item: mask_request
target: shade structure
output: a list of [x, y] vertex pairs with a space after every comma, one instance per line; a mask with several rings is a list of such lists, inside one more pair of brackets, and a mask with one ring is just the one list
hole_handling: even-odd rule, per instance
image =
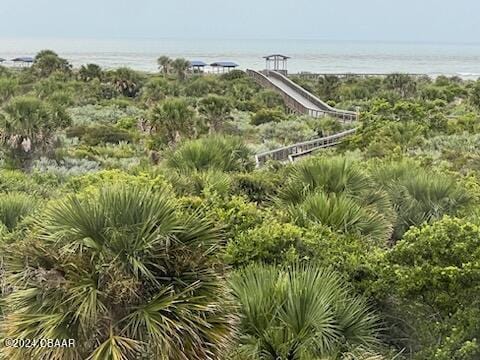
[[18, 57], [11, 60], [14, 62], [19, 62], [28, 63], [32, 63], [34, 62], [34, 58], [32, 57], [24, 56], [22, 57]]
[[190, 61], [191, 68], [192, 67], [204, 67], [208, 66], [208, 64], [202, 61], [198, 60], [194, 60]]
[[228, 61], [220, 61], [212, 63], [211, 62], [210, 66], [215, 67], [231, 68], [235, 68], [239, 66], [239, 65], [234, 62]]
[[271, 54], [273, 55], [269, 55], [262, 57], [265, 59], [266, 63], [266, 68], [267, 70], [271, 70], [279, 72], [285, 75], [287, 75], [287, 63], [289, 58], [290, 60], [290, 57], [285, 55], [279, 54]]
[[269, 60], [279, 59], [280, 60], [286, 60], [290, 59], [290, 57], [285, 55], [277, 54], [274, 54], [270, 55], [264, 56], [264, 59]]
[[210, 65], [214, 70], [214, 72], [221, 73], [219, 72], [226, 73], [224, 72], [229, 72], [239, 66], [239, 65], [234, 62], [230, 61], [220, 61], [212, 63]]

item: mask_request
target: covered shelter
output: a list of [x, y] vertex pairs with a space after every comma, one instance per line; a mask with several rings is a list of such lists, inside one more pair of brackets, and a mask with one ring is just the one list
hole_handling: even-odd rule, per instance
[[287, 75], [288, 72], [287, 67], [288, 63], [288, 59], [290, 59], [290, 57], [284, 55], [278, 54], [271, 54], [273, 55], [264, 56], [264, 58], [266, 62], [266, 70], [270, 70], [278, 72], [284, 74], [282, 75]]
[[220, 62], [215, 62], [210, 64], [210, 65], [214, 70], [214, 72], [218, 73], [222, 73], [229, 72], [234, 69], [238, 67], [239, 65], [234, 62], [228, 61], [218, 61]]
[[23, 56], [24, 57], [19, 57], [12, 59], [12, 61], [14, 64], [18, 64], [21, 66], [27, 66], [31, 65], [34, 61], [35, 60], [33, 57]]
[[192, 73], [196, 74], [198, 73], [203, 74], [205, 69], [208, 65], [208, 64], [202, 61], [198, 60], [193, 60], [191, 61], [190, 62], [190, 68], [192, 72]]

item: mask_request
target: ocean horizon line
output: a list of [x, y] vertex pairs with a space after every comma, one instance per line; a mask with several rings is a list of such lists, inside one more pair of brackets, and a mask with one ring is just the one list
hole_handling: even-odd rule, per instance
[[281, 38], [267, 37], [197, 37], [193, 36], [189, 37], [176, 36], [140, 37], [135, 36], [131, 37], [125, 36], [102, 36], [98, 37], [88, 36], [0, 36], [0, 41], [5, 40], [72, 40], [85, 41], [85, 40], [98, 42], [109, 41], [190, 41], [194, 40], [209, 41], [257, 41], [261, 42], [266, 41], [282, 42], [299, 41], [311, 42], [338, 43], [376, 44], [409, 45], [422, 45], [475, 46], [480, 46], [480, 41], [455, 41], [447, 40], [443, 41], [433, 40], [393, 39], [339, 39], [312, 37], [293, 37], [289, 38], [283, 37]]

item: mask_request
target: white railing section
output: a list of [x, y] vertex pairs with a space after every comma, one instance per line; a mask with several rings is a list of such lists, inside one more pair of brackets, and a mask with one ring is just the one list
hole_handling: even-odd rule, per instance
[[[282, 97], [287, 107], [295, 113], [308, 115], [312, 117], [321, 117], [330, 116], [341, 120], [345, 123], [349, 123], [358, 120], [358, 113], [350, 111], [337, 109], [330, 106], [300, 86], [278, 72], [270, 71], [265, 71], [265, 74], [257, 71], [248, 69], [246, 72], [250, 76], [260, 85], [264, 87], [270, 88], [278, 92]], [[317, 106], [317, 108], [312, 108], [305, 105], [289, 94], [270, 80], [269, 76], [280, 80], [293, 90]]]
[[257, 167], [261, 166], [270, 160], [279, 161], [294, 161], [296, 158], [307, 155], [318, 149], [325, 148], [337, 145], [347, 137], [355, 133], [356, 129], [351, 129], [346, 131], [329, 136], [316, 139], [291, 145], [258, 154], [255, 157]]
[[281, 81], [289, 87], [311, 102], [316, 105], [320, 109], [314, 109], [308, 108], [308, 115], [315, 117], [331, 116], [337, 118], [341, 119], [345, 122], [350, 122], [358, 120], [358, 113], [351, 111], [339, 109], [332, 107], [311, 93], [282, 74], [278, 72], [266, 70], [265, 73], [268, 77], [272, 77], [276, 79]]

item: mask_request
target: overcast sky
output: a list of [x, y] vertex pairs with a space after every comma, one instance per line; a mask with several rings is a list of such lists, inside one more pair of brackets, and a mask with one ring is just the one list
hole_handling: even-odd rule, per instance
[[450, 42], [457, 43], [480, 42], [480, 0], [256, 0], [169, 0], [18, 0], [0, 0], [0, 37], [63, 37], [96, 38], [181, 38], [302, 39], [382, 41]]

